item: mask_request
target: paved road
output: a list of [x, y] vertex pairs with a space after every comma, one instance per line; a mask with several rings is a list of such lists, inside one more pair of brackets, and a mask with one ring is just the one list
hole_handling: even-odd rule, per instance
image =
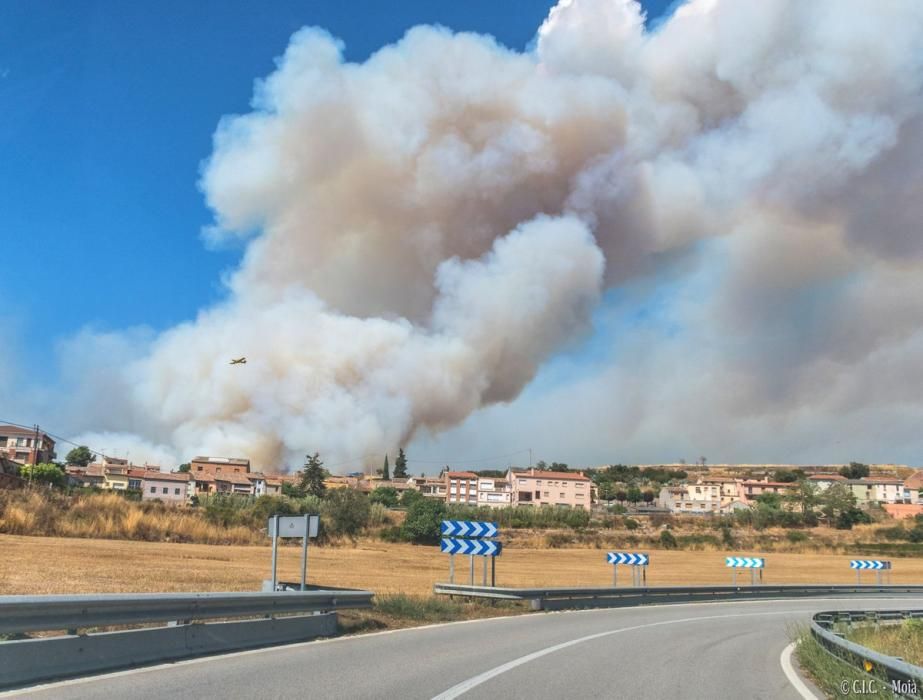
[[482, 698], [730, 698], [799, 698], [781, 669], [780, 658], [793, 624], [806, 622], [812, 612], [825, 609], [921, 607], [923, 598], [896, 598], [710, 603], [530, 615], [351, 637], [195, 660], [51, 686], [18, 693], [31, 699], [102, 698], [139, 700], [169, 698], [425, 698], [462, 696], [467, 700]]

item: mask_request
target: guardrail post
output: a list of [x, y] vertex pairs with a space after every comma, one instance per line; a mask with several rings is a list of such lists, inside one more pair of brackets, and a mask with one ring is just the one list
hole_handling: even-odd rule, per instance
[[543, 608], [543, 598], [534, 598], [530, 600], [530, 606], [533, 611], [541, 611]]

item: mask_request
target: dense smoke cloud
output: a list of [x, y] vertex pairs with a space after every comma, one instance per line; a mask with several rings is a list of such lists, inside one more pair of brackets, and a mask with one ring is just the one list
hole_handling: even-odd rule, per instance
[[[797, 454], [814, 454], [805, 428], [827, 435], [831, 423], [860, 411], [866, 426], [893, 426], [896, 404], [919, 416], [922, 405], [906, 378], [920, 376], [923, 310], [920, 158], [923, 147], [923, 5], [913, 0], [869, 3], [864, 0], [691, 0], [650, 33], [638, 4], [629, 0], [562, 0], [539, 30], [534, 50], [516, 53], [480, 36], [421, 26], [360, 64], [345, 63], [339, 42], [317, 28], [296, 32], [276, 71], [257, 86], [251, 113], [222, 119], [201, 185], [216, 218], [209, 240], [246, 239], [245, 259], [229, 280], [229, 300], [157, 338], [121, 377], [133, 406], [121, 427], [182, 451], [247, 454], [268, 465], [317, 449], [334, 461], [392, 449], [420, 435], [454, 427], [486, 405], [514, 401], [552, 355], [582, 339], [604, 289], [674, 288], [656, 328], [641, 325], [612, 340], [620, 349], [602, 373], [557, 397], [577, 423], [594, 427], [596, 447], [721, 444], [733, 459], [787, 433]], [[555, 420], [538, 409], [521, 420], [536, 432]], [[231, 355], [248, 355], [247, 367], [227, 367]], [[915, 433], [900, 433], [906, 446], [923, 446]], [[532, 407], [515, 402], [507, 411], [523, 417]]]

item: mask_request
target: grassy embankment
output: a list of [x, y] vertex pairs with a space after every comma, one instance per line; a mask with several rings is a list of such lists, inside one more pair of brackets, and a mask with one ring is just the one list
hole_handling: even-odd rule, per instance
[[[886, 698], [893, 697], [890, 685], [886, 678], [878, 676], [874, 669], [868, 674], [832, 656], [813, 637], [808, 630], [799, 633], [796, 655], [803, 671], [830, 697], [845, 697], [856, 693], [856, 687], [862, 688], [867, 693]], [[902, 658], [912, 664], [923, 665], [923, 623], [915, 620], [909, 620], [900, 624], [860, 625], [842, 629], [848, 639], [878, 652]]]

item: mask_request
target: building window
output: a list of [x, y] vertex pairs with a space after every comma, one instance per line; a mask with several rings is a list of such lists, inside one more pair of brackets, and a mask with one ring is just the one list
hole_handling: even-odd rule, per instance
[[565, 498], [565, 493], [561, 492], [559, 495], [560, 498]]
[[201, 472], [202, 470], [203, 472], [203, 467], [201, 466], [197, 466], [197, 471]]
[[180, 488], [175, 488], [174, 493], [176, 496], [180, 495]]
[[544, 497], [547, 498], [549, 497], [549, 492], [547, 491], [546, 490], [543, 494]]
[[156, 488], [155, 486], [151, 486], [150, 489], [150, 493], [155, 494], [156, 492]]
[[164, 494], [168, 494], [168, 489], [167, 487], [163, 487], [162, 489], [162, 493]]

